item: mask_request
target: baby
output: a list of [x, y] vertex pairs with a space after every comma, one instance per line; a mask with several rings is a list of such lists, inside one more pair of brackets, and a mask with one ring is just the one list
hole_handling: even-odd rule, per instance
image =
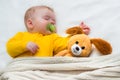
[[[46, 27], [49, 23], [54, 25], [56, 24], [56, 20], [54, 10], [49, 7], [45, 6], [35, 6], [33, 7], [32, 7], [26, 11], [24, 19], [25, 24], [28, 31], [26, 32], [19, 32], [7, 42], [7, 51], [11, 57], [15, 58], [17, 57], [30, 56], [47, 57], [51, 57], [55, 54], [64, 49], [67, 47], [67, 41], [68, 41], [70, 37], [62, 37], [55, 33], [50, 32]], [[85, 34], [89, 34], [90, 30], [90, 28], [83, 23], [81, 23], [80, 26], [83, 30]]]

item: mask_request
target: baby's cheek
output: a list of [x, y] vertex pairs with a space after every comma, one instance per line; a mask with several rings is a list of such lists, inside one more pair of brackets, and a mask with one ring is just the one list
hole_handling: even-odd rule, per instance
[[40, 19], [39, 22], [41, 25], [45, 25], [48, 24], [48, 21], [44, 19]]
[[46, 22], [41, 22], [40, 24], [41, 28], [45, 30], [48, 23]]

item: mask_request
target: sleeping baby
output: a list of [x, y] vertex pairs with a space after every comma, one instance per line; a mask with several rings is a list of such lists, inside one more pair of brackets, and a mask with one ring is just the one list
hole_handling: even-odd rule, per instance
[[[14, 58], [18, 57], [22, 57], [25, 56], [25, 57], [29, 56], [46, 57], [51, 57], [60, 51], [65, 49], [67, 46], [67, 41], [69, 40], [70, 36], [66, 37], [59, 36], [55, 31], [53, 32], [48, 29], [47, 28], [48, 24], [50, 24], [55, 25], [56, 23], [55, 14], [53, 9], [47, 6], [33, 6], [26, 11], [25, 15], [24, 20], [27, 30], [27, 32], [19, 32], [8, 41], [6, 45], [8, 54], [12, 57]], [[83, 29], [84, 33], [88, 35], [90, 31], [90, 28], [83, 23], [81, 23], [80, 26]]]

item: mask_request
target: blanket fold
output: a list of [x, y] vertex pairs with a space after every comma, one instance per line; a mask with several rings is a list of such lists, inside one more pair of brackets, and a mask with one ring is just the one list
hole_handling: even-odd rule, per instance
[[95, 57], [84, 58], [66, 57], [44, 57], [40, 58], [36, 57], [20, 58], [17, 58], [11, 61], [3, 71], [1, 71], [0, 76], [0, 80], [120, 80], [120, 54], [116, 54], [114, 55], [110, 55]]

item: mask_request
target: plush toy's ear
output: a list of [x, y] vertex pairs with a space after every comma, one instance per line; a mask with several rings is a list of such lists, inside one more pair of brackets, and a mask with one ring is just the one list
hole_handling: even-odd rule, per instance
[[66, 30], [66, 33], [69, 34], [73, 35], [78, 34], [83, 34], [84, 33], [82, 29], [78, 26], [74, 27], [73, 27]]
[[98, 50], [98, 52], [99, 50], [101, 54], [102, 53], [104, 55], [110, 54], [112, 52], [112, 48], [110, 44], [111, 43], [109, 43], [106, 41], [102, 39], [98, 38], [93, 38], [95, 39], [91, 39], [91, 41], [95, 46]]

